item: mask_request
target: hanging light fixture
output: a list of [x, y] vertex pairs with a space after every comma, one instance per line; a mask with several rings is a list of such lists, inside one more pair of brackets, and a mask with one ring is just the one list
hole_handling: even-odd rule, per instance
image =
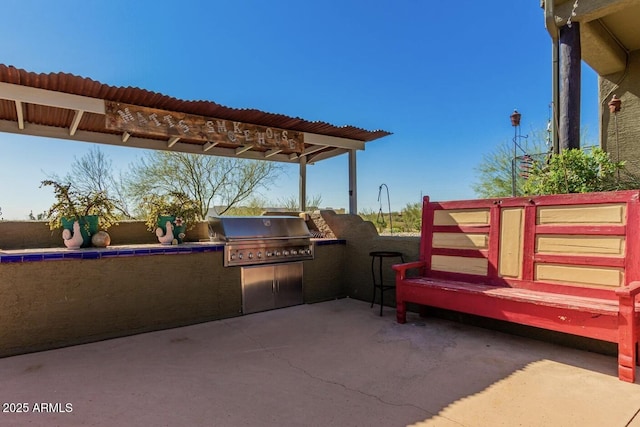
[[612, 99], [608, 102], [609, 109], [611, 113], [616, 113], [620, 111], [621, 109], [622, 100], [618, 98], [615, 94], [613, 94]]
[[[614, 124], [616, 140], [616, 162], [620, 162], [620, 153], [618, 135], [618, 131], [617, 114], [621, 109], [622, 100], [618, 98], [614, 93], [612, 97], [608, 104], [610, 112], [614, 115]], [[617, 178], [619, 183], [620, 177], [620, 172], [618, 168], [617, 173]]]

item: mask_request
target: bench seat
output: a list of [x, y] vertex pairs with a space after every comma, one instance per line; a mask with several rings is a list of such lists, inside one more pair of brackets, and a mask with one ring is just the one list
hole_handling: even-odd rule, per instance
[[397, 322], [406, 323], [406, 303], [413, 303], [456, 311], [611, 342], [618, 344], [618, 375], [621, 380], [635, 382], [640, 334], [640, 196], [638, 190], [618, 192], [469, 201], [431, 202], [425, 196], [419, 261], [393, 265], [396, 275]]
[[[526, 289], [420, 277], [404, 280], [402, 287], [402, 300], [496, 319], [568, 333], [611, 342], [618, 342], [618, 324], [619, 304], [617, 300], [569, 295]], [[397, 309], [397, 319], [399, 323], [406, 323], [406, 308], [402, 307]], [[634, 308], [636, 315], [640, 314], [640, 304]]]

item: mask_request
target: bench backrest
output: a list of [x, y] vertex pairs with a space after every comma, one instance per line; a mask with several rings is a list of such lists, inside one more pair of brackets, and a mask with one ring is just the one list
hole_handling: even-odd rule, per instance
[[426, 274], [433, 277], [499, 285], [552, 291], [562, 293], [607, 298], [614, 298], [614, 289], [640, 279], [640, 191], [633, 190], [612, 192], [441, 202], [431, 202], [424, 196], [420, 258], [426, 262]]

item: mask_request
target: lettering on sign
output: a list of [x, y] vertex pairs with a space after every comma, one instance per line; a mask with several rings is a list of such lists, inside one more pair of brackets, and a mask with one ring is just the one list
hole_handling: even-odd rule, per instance
[[300, 132], [269, 127], [222, 119], [199, 116], [156, 109], [109, 101], [105, 101], [106, 119], [106, 129], [145, 135], [162, 136], [167, 138], [176, 137], [192, 140], [237, 146], [252, 145], [269, 149], [277, 148], [286, 151], [300, 153], [304, 150], [304, 134]]

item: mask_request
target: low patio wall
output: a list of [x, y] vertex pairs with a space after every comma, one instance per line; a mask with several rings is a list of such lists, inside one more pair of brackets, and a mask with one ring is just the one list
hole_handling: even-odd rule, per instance
[[[43, 221], [0, 221], [0, 250], [7, 250], [64, 247], [60, 229], [50, 230], [48, 223]], [[154, 244], [158, 242], [154, 233], [148, 231], [143, 221], [123, 221], [107, 229], [111, 239], [111, 245], [142, 244]], [[209, 240], [207, 222], [200, 222], [191, 230], [187, 232], [187, 241]]]
[[0, 263], [0, 309], [3, 314], [0, 327], [0, 355], [3, 356], [91, 341], [239, 315], [241, 310], [240, 273], [237, 269], [215, 268], [222, 265], [222, 251], [205, 253], [120, 257], [91, 260], [64, 260], [33, 262]]
[[[414, 261], [419, 258], [420, 237], [379, 236], [373, 224], [353, 215], [338, 215], [331, 211], [321, 211], [322, 217], [337, 237], [346, 241], [345, 262], [345, 293], [349, 297], [370, 302], [372, 297], [371, 259], [369, 251], [397, 251], [403, 253], [405, 261]], [[495, 320], [441, 309], [429, 308], [428, 316], [434, 316], [454, 321], [555, 343], [575, 348], [611, 355], [617, 355], [617, 348], [615, 344], [512, 323]], [[395, 283], [395, 275], [388, 265], [400, 261], [387, 259], [383, 265], [385, 283]], [[385, 294], [385, 306], [395, 307], [395, 293], [390, 291]], [[422, 311], [417, 304], [408, 304], [408, 310], [415, 312]], [[395, 312], [387, 314], [395, 323]]]
[[[242, 305], [240, 268], [223, 268], [222, 246], [208, 241], [207, 223], [201, 223], [187, 234], [187, 240], [193, 242], [178, 246], [186, 252], [165, 252], [157, 254], [140, 254], [146, 244], [158, 251], [157, 238], [139, 221], [126, 221], [110, 228], [111, 244], [108, 254], [94, 248], [82, 249], [76, 252], [64, 250], [59, 230], [51, 231], [45, 222], [29, 221], [0, 221], [0, 356], [6, 356], [242, 315]], [[338, 239], [315, 240], [315, 260], [304, 262], [303, 290], [305, 303], [312, 303], [346, 296], [369, 301], [372, 294], [371, 263], [369, 252], [375, 250], [390, 250], [403, 252], [406, 260], [416, 259], [418, 251], [419, 238], [379, 237], [374, 225], [354, 215], [338, 215], [331, 211], [322, 211], [320, 215]], [[392, 283], [394, 279], [391, 269], [385, 265], [385, 281]], [[394, 306], [394, 293], [387, 293], [387, 305]], [[133, 253], [128, 245], [136, 245]]]
[[[6, 231], [0, 240], [0, 357], [93, 341], [242, 315], [241, 271], [238, 267], [223, 268], [222, 245], [209, 242], [160, 247], [153, 234], [147, 231], [142, 222], [126, 222], [108, 229], [114, 245], [106, 249], [90, 248], [72, 251], [62, 248], [60, 233], [50, 231], [45, 223], [1, 221], [0, 233]], [[315, 260], [304, 262], [303, 296], [305, 302], [309, 303], [344, 297], [344, 263], [346, 247], [343, 240], [316, 241]], [[188, 233], [191, 240], [208, 239], [206, 222]]]
[[[366, 301], [371, 301], [373, 294], [373, 281], [371, 269], [371, 257], [369, 253], [373, 251], [396, 251], [402, 253], [405, 261], [414, 261], [418, 259], [419, 251], [419, 237], [389, 236], [380, 236], [372, 223], [356, 215], [338, 214], [332, 211], [321, 211], [322, 216], [337, 238], [346, 240], [345, 294], [350, 297]], [[389, 265], [396, 263], [401, 263], [400, 259], [393, 258], [383, 260], [383, 279], [385, 284], [394, 284], [395, 276]], [[395, 307], [395, 294], [389, 290], [385, 295], [385, 306]], [[375, 301], [379, 301], [379, 295]], [[376, 270], [378, 265], [376, 260]]]

